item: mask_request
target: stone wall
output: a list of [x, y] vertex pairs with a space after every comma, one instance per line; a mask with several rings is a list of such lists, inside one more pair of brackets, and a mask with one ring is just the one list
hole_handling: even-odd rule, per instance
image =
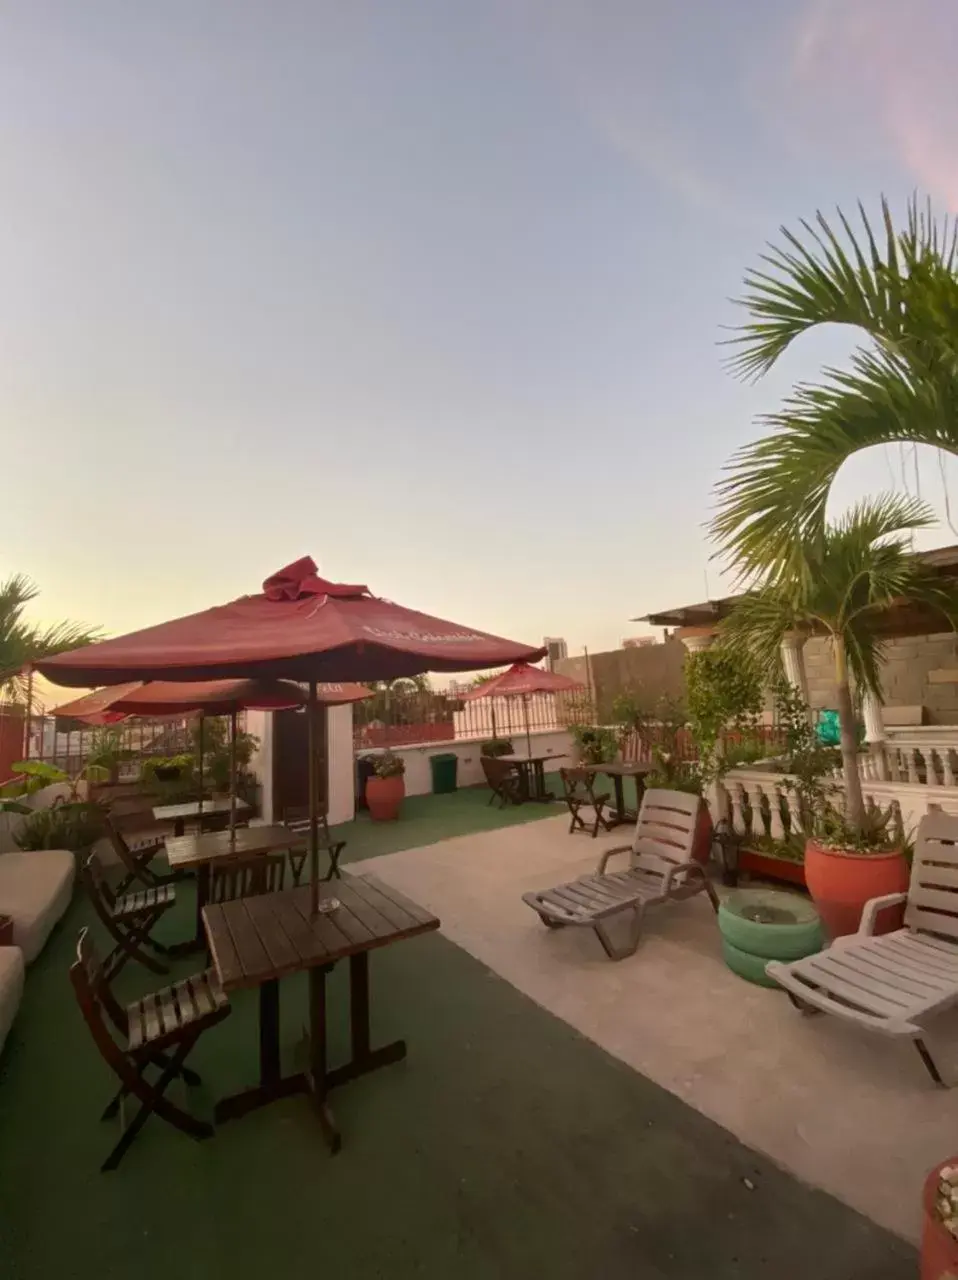
[[[925, 708], [921, 718], [908, 717], [910, 723], [958, 724], [958, 637], [950, 633], [933, 635], [895, 639], [887, 644], [883, 678], [884, 694], [887, 711], [886, 723], [895, 724], [894, 708]], [[814, 638], [805, 645], [805, 664], [809, 687], [809, 699], [813, 708], [835, 707], [833, 663], [826, 640]]]
[[593, 691], [600, 720], [610, 720], [612, 703], [619, 693], [632, 693], [652, 703], [663, 695], [680, 699], [684, 694], [684, 678], [683, 669], [685, 648], [680, 639], [674, 637], [658, 644], [633, 648], [623, 648], [608, 652], [589, 655], [587, 668], [585, 656], [563, 659], [554, 664], [556, 670], [591, 687]]

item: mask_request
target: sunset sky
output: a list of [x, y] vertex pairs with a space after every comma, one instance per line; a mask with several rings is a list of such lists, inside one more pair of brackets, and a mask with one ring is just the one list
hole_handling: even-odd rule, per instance
[[[328, 577], [357, 582], [411, 606], [525, 641], [561, 634], [573, 650], [608, 648], [641, 629], [629, 617], [725, 590], [703, 530], [718, 470], [793, 382], [849, 351], [850, 334], [809, 336], [764, 383], [744, 387], [724, 370], [720, 342], [744, 274], [780, 225], [862, 199], [872, 213], [884, 191], [898, 211], [915, 189], [958, 212], [958, 9], [939, 0], [471, 0], [334, 0], [168, 0], [150, 5], [120, 0], [13, 0], [0, 17], [0, 410], [6, 462], [0, 511], [0, 573], [28, 572], [42, 588], [38, 618], [70, 616], [118, 633], [255, 591], [268, 572], [308, 552]], [[841, 476], [835, 500], [915, 481], [913, 459], [882, 449], [854, 461]], [[919, 456], [920, 491], [944, 511], [938, 459]], [[925, 542], [958, 541], [946, 526]]]

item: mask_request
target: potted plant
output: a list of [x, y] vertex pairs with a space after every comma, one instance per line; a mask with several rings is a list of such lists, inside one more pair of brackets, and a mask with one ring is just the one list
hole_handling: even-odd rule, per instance
[[[13, 834], [14, 841], [21, 850], [54, 849], [68, 849], [79, 854], [86, 853], [103, 833], [103, 808], [87, 798], [89, 783], [106, 781], [110, 774], [106, 767], [91, 763], [74, 775], [43, 761], [29, 760], [18, 762], [13, 767], [19, 775], [0, 790], [0, 811], [11, 812], [22, 816], [23, 820]], [[56, 796], [49, 805], [33, 808], [15, 799], [36, 794], [50, 786], [63, 786], [66, 792]]]
[[689, 772], [689, 779], [697, 784], [702, 798], [692, 855], [704, 864], [710, 857], [714, 829], [708, 799], [710, 794], [717, 798], [717, 784], [736, 760], [723, 749], [723, 735], [730, 731], [740, 734], [754, 730], [763, 702], [761, 674], [746, 650], [717, 643], [707, 648], [688, 653], [685, 659], [686, 706], [688, 729], [696, 748], [697, 760], [695, 769]]
[[825, 633], [832, 654], [841, 734], [843, 793], [839, 802], [830, 799], [813, 814], [805, 849], [805, 882], [832, 937], [856, 931], [865, 902], [874, 897], [904, 891], [909, 880], [900, 832], [890, 825], [891, 813], [875, 815], [866, 811], [859, 772], [858, 745], [852, 681], [859, 693], [881, 694], [880, 667], [882, 644], [876, 625], [882, 614], [904, 600], [932, 607], [950, 620], [958, 616], [956, 591], [912, 554], [905, 535], [934, 523], [934, 516], [924, 504], [892, 495], [862, 502], [839, 522], [826, 525], [822, 534], [796, 540], [790, 560], [767, 573], [756, 589], [744, 595], [723, 625], [727, 642], [744, 646], [764, 671], [779, 677], [781, 644], [788, 634]]
[[570, 724], [569, 729], [581, 763], [595, 765], [615, 760], [619, 751], [619, 738], [616, 729], [582, 724]]
[[402, 756], [390, 751], [368, 757], [374, 771], [372, 775], [367, 779], [365, 787], [365, 798], [371, 816], [374, 821], [390, 821], [398, 818], [405, 793], [404, 782], [405, 762]]
[[482, 742], [480, 752], [482, 756], [494, 758], [514, 754], [514, 746], [510, 739], [494, 738]]

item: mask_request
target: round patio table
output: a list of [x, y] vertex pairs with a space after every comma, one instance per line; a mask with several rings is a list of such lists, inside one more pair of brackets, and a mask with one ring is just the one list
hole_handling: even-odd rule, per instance
[[724, 899], [719, 909], [718, 920], [726, 963], [731, 970], [748, 981], [773, 988], [779, 985], [765, 974], [766, 963], [771, 960], [787, 961], [796, 960], [821, 950], [825, 942], [820, 918], [812, 902], [797, 893], [760, 887], [736, 890]]

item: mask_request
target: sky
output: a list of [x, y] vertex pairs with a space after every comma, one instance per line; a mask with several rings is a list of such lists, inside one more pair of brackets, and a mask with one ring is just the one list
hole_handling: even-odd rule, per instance
[[[6, 464], [0, 506], [0, 573], [27, 572], [42, 588], [37, 619], [75, 618], [117, 634], [253, 592], [271, 571], [307, 553], [331, 579], [360, 582], [402, 604], [524, 641], [564, 635], [572, 652], [607, 649], [644, 629], [629, 618], [727, 590], [705, 529], [720, 468], [795, 382], [848, 355], [848, 333], [810, 334], [758, 385], [738, 383], [722, 364], [742, 278], [783, 224], [862, 199], [872, 213], [884, 191], [899, 210], [914, 190], [958, 213], [958, 7], [930, 0], [546, 0], [168, 0], [151, 6], [122, 0], [11, 0], [0, 16], [0, 422]], [[879, 449], [850, 462], [835, 487], [836, 506], [868, 492], [915, 485], [914, 458]], [[939, 459], [918, 453], [920, 491], [944, 514]], [[944, 524], [925, 543], [958, 541]]]

